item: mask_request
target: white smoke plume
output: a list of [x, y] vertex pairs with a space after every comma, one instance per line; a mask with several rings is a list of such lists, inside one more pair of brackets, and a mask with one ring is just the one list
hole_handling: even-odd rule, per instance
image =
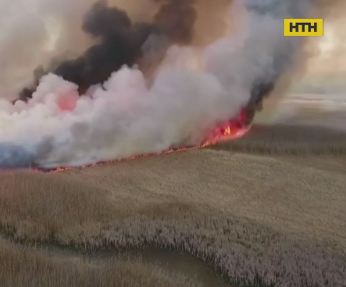
[[[50, 74], [43, 77], [32, 99], [26, 103], [19, 101], [13, 104], [5, 100], [0, 100], [0, 166], [21, 166], [34, 163], [40, 167], [51, 168], [62, 166], [76, 166], [135, 155], [161, 151], [177, 146], [201, 143], [208, 129], [214, 128], [217, 124], [236, 116], [252, 99], [251, 90], [254, 82], [259, 79], [270, 81], [283, 66], [290, 66], [292, 55], [298, 51], [303, 41], [299, 38], [283, 37], [283, 18], [299, 18], [304, 16], [316, 1], [310, 0], [253, 0], [243, 1], [239, 0], [232, 3], [229, 15], [231, 20], [238, 29], [226, 37], [219, 40], [205, 48], [182, 47], [172, 47], [168, 52], [165, 60], [156, 73], [153, 83], [149, 86], [146, 82], [144, 75], [135, 67], [123, 67], [119, 72], [114, 72], [108, 81], [90, 89], [87, 94], [78, 97], [76, 85], [65, 81], [54, 74]], [[75, 107], [72, 111], [61, 111], [61, 105]]]

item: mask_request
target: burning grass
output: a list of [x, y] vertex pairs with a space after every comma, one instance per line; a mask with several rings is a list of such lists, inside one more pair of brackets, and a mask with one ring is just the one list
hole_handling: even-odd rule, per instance
[[57, 243], [90, 250], [103, 247], [124, 248], [142, 248], [150, 246], [184, 251], [199, 257], [215, 268], [236, 286], [263, 286], [265, 282], [274, 282], [288, 286], [343, 286], [346, 275], [346, 259], [344, 240], [346, 233], [344, 208], [346, 201], [344, 190], [346, 184], [344, 175], [304, 166], [306, 158], [298, 166], [274, 158], [239, 155], [221, 151], [198, 150], [189, 152], [149, 158], [80, 170], [69, 170], [64, 173], [42, 174], [23, 172], [2, 174], [0, 190], [0, 216], [3, 229], [13, 240]]
[[75, 167], [65, 166], [63, 165], [57, 168], [53, 168], [49, 169], [40, 167], [33, 168], [37, 171], [50, 172], [60, 172], [65, 171], [70, 169], [81, 168], [85, 168], [92, 167], [98, 165], [110, 164], [113, 163], [132, 160], [157, 155], [168, 154], [174, 152], [178, 152], [196, 149], [202, 148], [210, 146], [229, 140], [234, 140], [238, 138], [242, 137], [250, 130], [251, 126], [248, 122], [248, 117], [246, 109], [243, 109], [238, 116], [221, 124], [216, 128], [206, 133], [206, 137], [199, 145], [193, 146], [186, 146], [174, 148], [156, 153], [157, 154], [152, 154], [136, 155], [128, 158], [120, 159], [104, 162], [99, 162], [87, 165]]

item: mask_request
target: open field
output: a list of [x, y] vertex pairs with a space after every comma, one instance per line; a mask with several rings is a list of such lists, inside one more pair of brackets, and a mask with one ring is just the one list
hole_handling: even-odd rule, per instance
[[[121, 259], [115, 254], [113, 259], [104, 258], [92, 260], [95, 253], [116, 251], [122, 253], [131, 249], [156, 250], [160, 248], [178, 250], [201, 258], [210, 269], [215, 268], [231, 286], [270, 286], [269, 281], [281, 286], [346, 286], [346, 134], [320, 129], [279, 126], [274, 127], [255, 127], [248, 137], [208, 149], [190, 151], [83, 169], [70, 170], [60, 173], [43, 174], [28, 171], [4, 172], [0, 173], [0, 214], [3, 238], [0, 242], [0, 281], [4, 287], [72, 286], [225, 286], [223, 282], [216, 280], [207, 282], [202, 278], [193, 278], [194, 262], [186, 258], [186, 273], [178, 277], [176, 270], [162, 270], [162, 264], [150, 264], [137, 259]], [[67, 245], [73, 253], [62, 251]], [[36, 243], [40, 246], [38, 250], [29, 245]], [[82, 257], [83, 249], [88, 256]], [[48, 252], [41, 247], [47, 246]]]

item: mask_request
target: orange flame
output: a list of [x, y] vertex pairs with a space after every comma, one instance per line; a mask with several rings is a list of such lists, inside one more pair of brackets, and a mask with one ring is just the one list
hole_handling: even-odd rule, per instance
[[[147, 154], [134, 156], [127, 158], [95, 163], [83, 166], [77, 167], [61, 167], [48, 171], [51, 172], [60, 172], [72, 169], [81, 169], [94, 166], [101, 165], [109, 164], [117, 162], [128, 161], [141, 158], [150, 156], [166, 154], [174, 152], [185, 151], [193, 149], [203, 148], [217, 143], [223, 141], [239, 138], [245, 135], [250, 129], [251, 125], [246, 125], [247, 115], [247, 111], [244, 109], [236, 119], [230, 120], [220, 125], [209, 134], [206, 138], [200, 145], [194, 146], [183, 147], [171, 149], [154, 154]], [[43, 171], [40, 169], [34, 169], [37, 171]]]
[[62, 112], [72, 112], [75, 108], [76, 107], [79, 96], [77, 92], [71, 92], [67, 93], [64, 93], [60, 94], [58, 98], [57, 103], [59, 107]]

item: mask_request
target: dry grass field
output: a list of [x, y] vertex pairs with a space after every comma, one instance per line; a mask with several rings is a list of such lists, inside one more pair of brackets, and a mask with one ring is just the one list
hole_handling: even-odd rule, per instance
[[[44, 174], [31, 171], [0, 172], [0, 214], [2, 238], [0, 242], [0, 285], [4, 287], [79, 286], [228, 286], [236, 287], [253, 286], [346, 286], [346, 134], [316, 128], [279, 127], [255, 127], [247, 137], [207, 149], [189, 151], [57, 173]], [[125, 259], [115, 255], [112, 259], [92, 260], [93, 256], [104, 249], [110, 253], [114, 250], [124, 255], [129, 250], [173, 250], [196, 256], [225, 280], [205, 280], [193, 277], [193, 262], [186, 264], [184, 274], [179, 274], [173, 267], [169, 270], [160, 264], [139, 259]], [[68, 247], [73, 253], [58, 251]], [[83, 252], [90, 255], [80, 257]]]
[[142, 262], [138, 259], [128, 260], [110, 260], [97, 264], [85, 260], [54, 257], [49, 257], [42, 252], [26, 248], [20, 247], [0, 239], [0, 278], [1, 286], [25, 287], [30, 286], [81, 286], [86, 287], [105, 286], [117, 286], [125, 287], [129, 286], [148, 287], [156, 286], [165, 287], [195, 287], [199, 286], [187, 278], [179, 275], [175, 277], [156, 266], [150, 265]]

